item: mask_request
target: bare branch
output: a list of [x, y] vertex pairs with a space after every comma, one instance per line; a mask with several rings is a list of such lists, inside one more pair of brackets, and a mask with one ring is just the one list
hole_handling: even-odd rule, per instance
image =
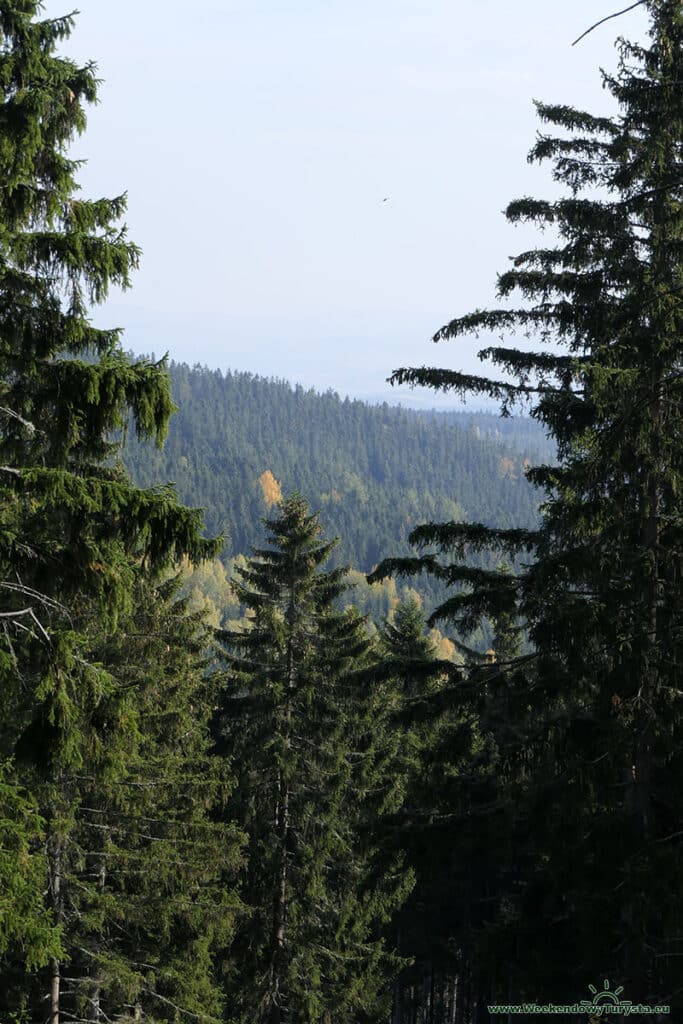
[[8, 407], [0, 406], [0, 414], [4, 414], [6, 416], [17, 420], [24, 426], [28, 433], [33, 434], [37, 433], [35, 425]]
[[[23, 582], [19, 573], [15, 572], [15, 580], [0, 579], [0, 591], [8, 591], [12, 594], [17, 595], [25, 602], [25, 606], [7, 611], [0, 612], [0, 632], [4, 637], [5, 649], [11, 658], [18, 675], [19, 668], [10, 633], [10, 627], [14, 634], [26, 634], [50, 647], [51, 639], [45, 627], [38, 616], [35, 606], [39, 606], [43, 612], [52, 613], [69, 617], [69, 610], [59, 601]], [[37, 553], [27, 545], [16, 541], [15, 550], [20, 551], [30, 558], [35, 558]], [[0, 414], [5, 413], [20, 420], [33, 430], [33, 426], [16, 414], [4, 407], [0, 407]], [[0, 466], [0, 471], [19, 476], [21, 471], [12, 467]]]
[[56, 600], [28, 585], [23, 583], [17, 576], [18, 582], [12, 582], [8, 580], [0, 580], [0, 589], [4, 589], [32, 599], [50, 610], [59, 612], [64, 614], [68, 614], [68, 609], [62, 604]]
[[[8, 624], [17, 632], [23, 632], [38, 638], [49, 646], [51, 642], [49, 634], [38, 617], [32, 603], [24, 607], [0, 613], [0, 620], [2, 624], [9, 652], [16, 664], [16, 659], [14, 655], [8, 630]], [[22, 582], [21, 578], [17, 574], [17, 581], [0, 580], [0, 590], [7, 590], [41, 606], [48, 612], [55, 612], [68, 616], [68, 609], [58, 601]], [[26, 618], [34, 625], [26, 625]]]
[[36, 615], [32, 607], [25, 608], [8, 612], [0, 613], [0, 620], [5, 620], [11, 623], [14, 628], [20, 631], [28, 633], [35, 637], [36, 635], [33, 629], [21, 622], [21, 618], [28, 617], [42, 636], [43, 639], [49, 646], [50, 642], [50, 637]]
[[12, 619], [24, 616], [25, 615], [33, 615], [33, 610], [31, 607], [27, 607], [27, 608], [15, 610], [8, 612], [0, 612], [0, 619], [10, 618]]
[[154, 999], [156, 999], [169, 1006], [179, 1013], [200, 1021], [208, 1021], [212, 1024], [221, 1024], [221, 1022], [216, 1018], [207, 1014], [198, 1014], [185, 1009], [163, 996], [149, 988], [143, 990]]
[[625, 8], [601, 19], [592, 25], [577, 38], [573, 41], [571, 45], [574, 46], [589, 34], [595, 29], [609, 20], [616, 18], [632, 10], [637, 7], [645, 4], [648, 0], [636, 0], [636, 2]]

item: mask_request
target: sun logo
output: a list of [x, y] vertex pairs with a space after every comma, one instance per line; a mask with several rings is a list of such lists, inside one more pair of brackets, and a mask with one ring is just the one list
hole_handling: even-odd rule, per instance
[[603, 984], [603, 988], [600, 992], [594, 985], [589, 985], [589, 989], [594, 995], [593, 1002], [594, 1006], [602, 1002], [608, 1001], [615, 1005], [621, 1002], [618, 997], [623, 991], [623, 986], [619, 986], [614, 992], [611, 991], [609, 982], [606, 978]]
[[606, 978], [603, 983], [603, 987], [599, 990], [594, 985], [589, 985], [589, 989], [593, 996], [592, 1001], [586, 1000], [582, 1000], [580, 1005], [582, 1009], [590, 1014], [590, 1024], [596, 1024], [604, 1012], [611, 1013], [611, 1006], [629, 1007], [632, 1005], [631, 1001], [621, 1000], [619, 997], [623, 991], [623, 986], [620, 986], [614, 990], [611, 990], [610, 983]]

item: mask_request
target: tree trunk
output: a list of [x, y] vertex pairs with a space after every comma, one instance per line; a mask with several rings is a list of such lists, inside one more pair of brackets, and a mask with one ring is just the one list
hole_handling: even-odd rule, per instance
[[[644, 584], [642, 618], [644, 629], [636, 693], [634, 697], [633, 745], [630, 754], [630, 777], [626, 789], [626, 809], [633, 823], [637, 846], [644, 849], [650, 838], [653, 731], [657, 692], [659, 688], [658, 673], [659, 644], [660, 558], [659, 546], [661, 489], [659, 458], [661, 423], [661, 373], [655, 366], [650, 385], [652, 400], [652, 425], [651, 460], [641, 489], [641, 545], [646, 553], [647, 565]], [[629, 982], [629, 989], [635, 1001], [644, 1002], [647, 997], [646, 957], [644, 947], [647, 915], [643, 906], [644, 893], [633, 889], [633, 883], [626, 885], [626, 899], [621, 911], [626, 933], [624, 973]]]
[[[392, 1024], [401, 1024], [401, 990], [400, 973], [394, 980], [393, 991], [392, 1015], [391, 1020]], [[397, 954], [400, 955], [401, 935], [400, 927], [397, 929], [396, 948]]]
[[472, 974], [469, 965], [466, 970], [466, 976], [464, 990], [465, 999], [464, 1002], [464, 1017], [466, 1024], [472, 1024]]
[[271, 967], [271, 999], [270, 1024], [282, 1024], [281, 1003], [281, 976], [286, 936], [287, 896], [287, 849], [289, 822], [289, 790], [282, 770], [278, 779], [278, 800], [276, 814], [276, 824], [278, 831], [279, 851], [278, 873], [274, 906], [272, 962]]
[[[99, 981], [96, 981], [96, 986], [93, 992], [91, 1010], [91, 1018], [94, 1022], [98, 1022], [102, 1019], [101, 1002], [101, 990]], [[103, 858], [99, 863], [98, 878], [98, 893], [101, 895], [104, 891], [106, 880], [106, 864]]]
[[434, 970], [433, 961], [430, 964], [429, 991], [429, 1011], [428, 1020], [429, 1024], [434, 1024], [435, 1020], [435, 1005], [434, 1007], [435, 997]]
[[463, 1019], [462, 1014], [462, 977], [459, 971], [454, 975], [453, 982], [452, 1008], [449, 1024], [462, 1024]]
[[[49, 862], [50, 894], [53, 917], [57, 924], [61, 923], [62, 913], [62, 897], [61, 893], [62, 881], [62, 854], [61, 841], [58, 836], [53, 835], [49, 847]], [[59, 960], [52, 958], [50, 962], [49, 1017], [49, 1024], [60, 1024], [61, 974], [61, 966]]]
[[[273, 928], [273, 944], [271, 965], [270, 1024], [283, 1024], [282, 995], [281, 982], [286, 940], [288, 864], [290, 793], [286, 772], [281, 764], [278, 774], [278, 793], [276, 807], [276, 826], [278, 834], [278, 859]], [[291, 742], [292, 714], [292, 700], [296, 679], [296, 662], [294, 650], [294, 629], [296, 618], [297, 596], [296, 585], [292, 584], [286, 617], [289, 629], [287, 645], [287, 682], [283, 737], [285, 748], [288, 752]]]
[[60, 967], [60, 963], [57, 959], [53, 958], [50, 963], [51, 976], [50, 983], [50, 994], [49, 999], [50, 1005], [49, 1024], [59, 1024], [60, 1018], [60, 984], [61, 980]]

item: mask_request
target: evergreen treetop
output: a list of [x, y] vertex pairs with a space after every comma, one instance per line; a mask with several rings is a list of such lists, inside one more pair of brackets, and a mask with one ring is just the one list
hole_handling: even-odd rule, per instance
[[[680, 712], [680, 553], [683, 548], [679, 504], [683, 467], [678, 423], [683, 391], [683, 89], [683, 12], [679, 0], [647, 0], [651, 24], [649, 46], [619, 41], [619, 70], [602, 78], [618, 107], [613, 117], [598, 117], [562, 104], [537, 104], [538, 115], [547, 127], [529, 154], [532, 161], [550, 161], [565, 196], [553, 201], [525, 197], [508, 205], [507, 219], [550, 229], [554, 242], [522, 252], [497, 282], [501, 306], [458, 317], [436, 333], [437, 342], [479, 332], [529, 336], [542, 345], [530, 353], [503, 341], [479, 353], [503, 373], [494, 379], [443, 369], [398, 369], [392, 380], [499, 399], [504, 415], [516, 402], [530, 402], [532, 413], [557, 442], [560, 466], [536, 466], [526, 475], [547, 492], [539, 530], [493, 530], [471, 523], [425, 524], [411, 538], [427, 551], [421, 558], [385, 562], [378, 573], [423, 569], [462, 589], [435, 614], [470, 629], [484, 618], [522, 624], [534, 648], [514, 672], [508, 693], [516, 706], [517, 734], [504, 741], [516, 754], [524, 830], [513, 830], [523, 874], [499, 895], [501, 915], [525, 936], [528, 953], [517, 952], [510, 968], [521, 991], [559, 990], [587, 976], [597, 962], [636, 999], [669, 1002], [678, 990], [675, 956], [677, 901], [663, 894], [673, 890], [683, 808], [678, 800]], [[462, 565], [464, 554], [487, 548], [516, 560], [517, 575]], [[545, 957], [535, 923], [538, 905], [554, 924], [554, 958]], [[489, 963], [509, 958], [509, 948], [499, 947]], [[535, 835], [531, 862], [523, 836]]]
[[252, 614], [250, 630], [221, 633], [228, 686], [222, 710], [223, 738], [234, 759], [238, 782], [233, 808], [248, 836], [247, 863], [240, 892], [251, 916], [233, 945], [229, 1000], [240, 1022], [327, 1024], [357, 1020], [359, 1014], [379, 1014], [385, 997], [383, 987], [397, 960], [386, 950], [378, 932], [411, 883], [394, 862], [389, 869], [373, 839], [372, 819], [391, 788], [381, 729], [381, 709], [362, 672], [370, 660], [371, 641], [364, 621], [354, 609], [338, 611], [333, 602], [344, 591], [345, 568], [323, 569], [333, 545], [320, 539], [320, 523], [299, 494], [285, 498], [265, 523], [270, 547], [257, 549], [240, 573], [236, 590]]
[[[38, 0], [0, 0], [0, 480], [0, 675], [4, 695], [0, 717], [0, 760], [3, 764], [3, 806], [9, 808], [11, 826], [0, 833], [0, 862], [14, 900], [0, 906], [0, 939], [15, 957], [25, 935], [24, 968], [49, 964], [44, 997], [53, 1024], [59, 1021], [62, 967], [59, 946], [66, 917], [60, 881], [81, 793], [77, 780], [85, 764], [93, 764], [111, 722], [97, 718], [104, 704], [119, 691], [116, 675], [104, 667], [92, 645], [94, 628], [112, 631], [134, 611], [139, 571], [157, 570], [182, 554], [197, 559], [217, 552], [218, 544], [201, 538], [201, 512], [180, 506], [170, 486], [141, 489], [132, 484], [120, 464], [112, 434], [131, 421], [138, 436], [163, 441], [173, 406], [164, 362], [131, 362], [119, 347], [120, 331], [95, 328], [88, 317], [89, 306], [103, 302], [112, 287], [127, 288], [141, 255], [122, 225], [126, 196], [90, 200], [79, 196], [78, 162], [67, 155], [70, 143], [86, 126], [86, 106], [96, 101], [98, 83], [94, 64], [79, 65], [57, 54], [58, 44], [72, 33], [74, 17], [42, 18]], [[35, 902], [24, 898], [23, 881], [42, 872], [47, 899], [42, 918]], [[34, 848], [40, 835], [45, 837], [42, 856]]]

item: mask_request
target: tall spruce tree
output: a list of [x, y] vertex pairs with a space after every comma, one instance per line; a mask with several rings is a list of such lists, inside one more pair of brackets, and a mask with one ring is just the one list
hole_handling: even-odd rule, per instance
[[221, 634], [229, 688], [223, 711], [223, 736], [238, 777], [234, 811], [248, 835], [247, 862], [241, 893], [250, 915], [232, 947], [229, 1003], [241, 1024], [327, 1024], [382, 1019], [382, 989], [397, 960], [385, 949], [379, 931], [409, 886], [395, 862], [387, 868], [376, 847], [369, 812], [381, 809], [392, 787], [382, 751], [377, 696], [364, 685], [363, 667], [367, 665], [371, 644], [365, 622], [352, 608], [339, 612], [334, 603], [344, 594], [346, 569], [323, 570], [335, 542], [322, 542], [319, 521], [297, 494], [285, 499], [265, 523], [270, 547], [255, 550], [235, 587], [253, 621], [250, 631]]
[[511, 843], [520, 776], [519, 761], [514, 745], [521, 724], [514, 677], [500, 658], [512, 659], [519, 651], [519, 632], [507, 613], [492, 623], [501, 654], [494, 661], [465, 647], [470, 663], [466, 669], [436, 660], [424, 633], [425, 619], [413, 602], [398, 607], [393, 623], [382, 630], [388, 661], [395, 678], [403, 682], [399, 714], [405, 799], [393, 820], [398, 827], [389, 836], [403, 852], [415, 875], [415, 888], [391, 924], [400, 937], [399, 950], [409, 960], [394, 988], [393, 1024], [416, 1020], [443, 1021], [482, 1019], [501, 972], [499, 955], [509, 935], [496, 922], [493, 910], [519, 878]]
[[[62, 775], [62, 787], [49, 786], [59, 818], [52, 816], [49, 833], [59, 845], [60, 938], [66, 967], [60, 980], [59, 1013], [65, 1020], [219, 1020], [223, 1005], [220, 963], [231, 938], [239, 908], [233, 885], [241, 849], [241, 837], [232, 824], [216, 822], [231, 785], [224, 761], [211, 756], [209, 724], [217, 701], [215, 677], [205, 669], [210, 636], [199, 615], [187, 613], [186, 602], [178, 600], [179, 579], [153, 580], [137, 566], [134, 611], [121, 619], [115, 634], [89, 623], [93, 608], [80, 609], [91, 645], [83, 654], [98, 663], [102, 685], [96, 706], [82, 711], [79, 724], [87, 753], [80, 767]], [[30, 1020], [42, 1020], [52, 968], [29, 976], [19, 942], [13, 942], [0, 965], [0, 1015], [15, 1013], [25, 1002]], [[22, 776], [41, 797], [47, 790], [43, 774], [22, 760]]]
[[[2, 870], [9, 880], [10, 900], [0, 903], [0, 940], [13, 961], [25, 954], [25, 967], [49, 964], [44, 994], [47, 1019], [58, 1024], [63, 1003], [63, 966], [58, 947], [69, 914], [62, 876], [81, 790], [78, 778], [93, 766], [93, 750], [102, 743], [96, 714], [116, 694], [116, 676], [103, 666], [93, 646], [93, 631], [113, 633], [134, 607], [139, 569], [156, 569], [184, 554], [196, 559], [216, 552], [217, 544], [201, 539], [201, 514], [179, 505], [171, 488], [140, 489], [132, 485], [118, 463], [112, 433], [131, 422], [138, 436], [163, 440], [172, 406], [164, 363], [130, 362], [119, 348], [119, 331], [95, 329], [88, 318], [88, 304], [103, 302], [111, 286], [126, 287], [140, 256], [121, 223], [126, 198], [88, 200], [78, 196], [78, 162], [67, 157], [68, 144], [85, 128], [85, 106], [96, 99], [95, 65], [80, 66], [56, 54], [57, 44], [71, 33], [74, 18], [41, 19], [38, 0], [4, 0], [0, 5], [0, 519], [0, 668], [3, 696], [0, 718], [0, 759], [5, 762], [3, 800], [11, 824], [0, 831]], [[47, 916], [40, 917], [37, 900], [24, 887], [43, 865], [46, 871], [38, 891], [47, 894]], [[43, 829], [43, 855], [33, 840]]]
[[380, 629], [381, 672], [393, 685], [389, 731], [394, 734], [396, 746], [393, 774], [402, 793], [383, 832], [389, 856], [399, 850], [415, 875], [415, 886], [405, 904], [392, 919], [390, 931], [398, 951], [405, 959], [405, 965], [393, 988], [392, 1022], [398, 1024], [416, 1011], [420, 993], [425, 990], [427, 1004], [435, 990], [435, 947], [439, 941], [438, 912], [443, 903], [443, 893], [433, 869], [435, 852], [433, 831], [425, 828], [426, 822], [431, 820], [436, 803], [433, 787], [443, 785], [443, 779], [435, 780], [432, 775], [433, 759], [431, 755], [443, 724], [443, 708], [440, 702], [445, 682], [454, 666], [438, 661], [435, 646], [426, 634], [426, 617], [419, 602], [412, 596], [398, 604], [391, 619], [385, 621]]
[[[506, 920], [517, 935], [516, 949], [489, 950], [488, 963], [508, 962], [508, 976], [521, 994], [583, 993], [597, 971], [623, 987], [633, 1001], [680, 1002], [679, 927], [681, 904], [677, 880], [683, 820], [680, 779], [681, 553], [683, 549], [679, 502], [683, 468], [679, 421], [683, 375], [683, 13], [679, 0], [646, 0], [651, 41], [646, 47], [619, 40], [619, 71], [602, 77], [618, 108], [612, 117], [597, 117], [564, 105], [537, 104], [539, 116], [553, 131], [540, 135], [529, 158], [552, 161], [554, 177], [568, 192], [555, 202], [525, 198], [508, 206], [507, 219], [550, 228], [557, 242], [520, 254], [498, 283], [501, 298], [519, 294], [524, 302], [458, 317], [436, 333], [437, 342], [474, 332], [521, 333], [549, 344], [535, 353], [497, 345], [480, 353], [510, 376], [495, 380], [442, 369], [400, 369], [392, 380], [499, 399], [504, 413], [518, 400], [530, 400], [533, 414], [557, 441], [560, 465], [534, 468], [528, 475], [547, 495], [539, 531], [488, 529], [476, 523], [428, 524], [413, 531], [414, 544], [437, 549], [411, 562], [386, 563], [380, 571], [422, 569], [466, 590], [446, 601], [435, 617], [453, 619], [464, 629], [504, 613], [525, 625], [534, 651], [519, 667], [514, 685], [531, 713], [511, 747], [526, 751], [514, 837], [522, 873], [499, 902], [499, 922]], [[517, 576], [471, 569], [461, 560], [483, 547], [526, 558]], [[552, 923], [553, 949], [549, 955], [538, 919]]]

